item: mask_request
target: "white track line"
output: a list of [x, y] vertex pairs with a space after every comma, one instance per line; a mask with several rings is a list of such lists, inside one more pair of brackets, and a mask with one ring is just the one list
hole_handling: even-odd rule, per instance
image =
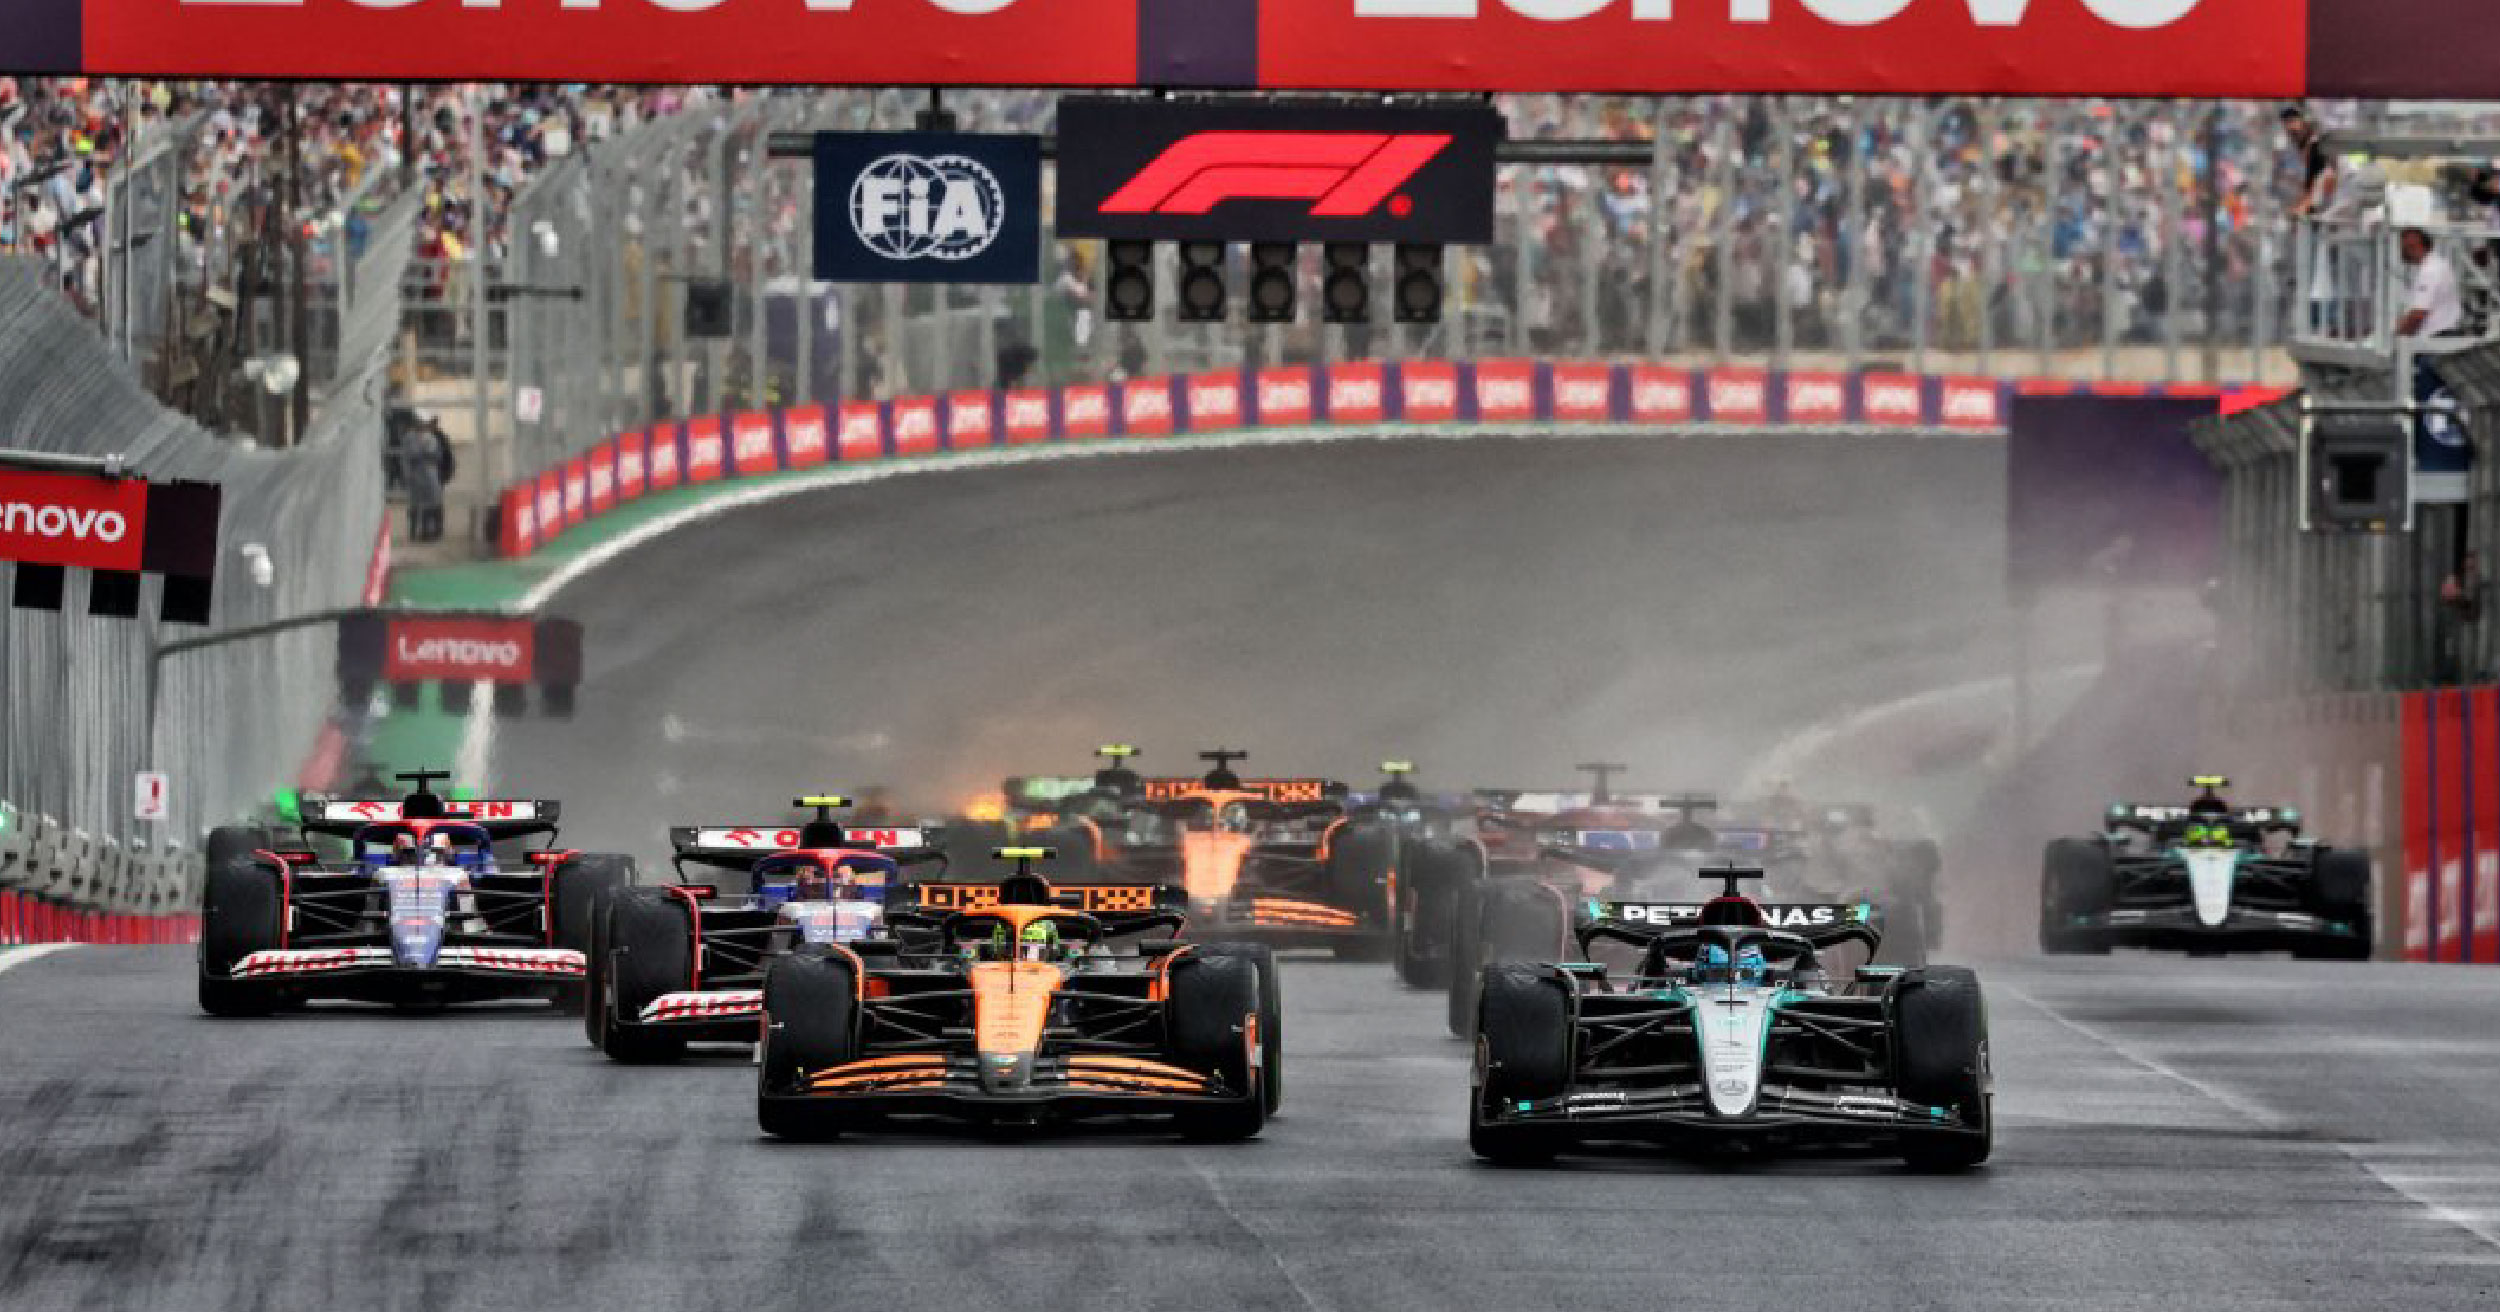
[[86, 945], [77, 943], [43, 943], [0, 947], [0, 973], [4, 973], [16, 967], [41, 958]]

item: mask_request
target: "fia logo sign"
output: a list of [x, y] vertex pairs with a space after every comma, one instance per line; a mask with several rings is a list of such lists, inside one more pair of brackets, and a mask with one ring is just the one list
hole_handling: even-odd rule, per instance
[[960, 262], [991, 247], [1007, 218], [1004, 191], [996, 175], [977, 161], [956, 153], [927, 158], [897, 152], [877, 159], [860, 172], [851, 188], [850, 211], [853, 228], [864, 247], [890, 260], [904, 261], [927, 259]]

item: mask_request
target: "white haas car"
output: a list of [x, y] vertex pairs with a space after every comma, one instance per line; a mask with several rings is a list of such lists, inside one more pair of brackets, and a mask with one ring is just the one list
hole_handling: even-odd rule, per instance
[[[921, 829], [843, 825], [831, 816], [850, 800], [828, 795], [796, 799], [817, 816], [804, 824], [676, 828], [670, 832], [680, 883], [619, 889], [600, 908], [592, 935], [586, 1038], [618, 1062], [673, 1061], [690, 1042], [753, 1043], [761, 1033], [764, 973], [769, 960], [803, 944], [847, 944], [885, 937], [885, 906], [908, 866], [945, 861]], [[739, 887], [685, 879], [688, 864], [719, 871]]]
[[428, 789], [441, 772], [405, 774], [416, 790], [397, 800], [309, 799], [298, 845], [273, 845], [219, 862], [208, 873], [203, 902], [197, 995], [203, 1011], [220, 1016], [262, 1015], [313, 999], [338, 998], [418, 1006], [511, 997], [544, 997], [568, 1008], [581, 1004], [592, 907], [604, 892], [633, 882], [633, 864], [625, 856], [583, 853], [554, 846], [558, 803], [540, 800], [450, 801]]

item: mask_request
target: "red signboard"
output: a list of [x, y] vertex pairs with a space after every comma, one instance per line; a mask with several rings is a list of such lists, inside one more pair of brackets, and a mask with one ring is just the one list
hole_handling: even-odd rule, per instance
[[1458, 386], [1455, 366], [1445, 362], [1417, 362], [1401, 365], [1399, 371], [1403, 420], [1409, 423], [1447, 423], [1456, 419], [1458, 404]]
[[748, 412], [735, 415], [731, 422], [731, 467], [741, 476], [773, 472], [779, 467], [771, 414], [759, 412]]
[[594, 448], [588, 457], [589, 489], [589, 512], [594, 515], [607, 513], [616, 503], [616, 458], [615, 443], [611, 441]]
[[884, 439], [879, 407], [873, 403], [851, 402], [841, 406], [838, 442], [838, 458], [845, 462], [874, 459], [885, 454]]
[[1843, 374], [1799, 371], [1786, 374], [1784, 392], [1787, 423], [1799, 425], [1830, 425], [1842, 423], [1847, 419], [1848, 399], [1848, 382]]
[[1122, 383], [1118, 388], [1123, 430], [1128, 436], [1152, 436], [1170, 434], [1173, 430], [1172, 390], [1168, 379], [1155, 378]]
[[1383, 368], [1377, 361], [1328, 366], [1327, 374], [1327, 416], [1330, 423], [1340, 425], [1366, 425], [1380, 423], [1385, 418], [1385, 381]]
[[621, 434], [615, 439], [617, 490], [620, 501], [631, 501], [639, 498], [646, 489], [646, 436], [641, 430]]
[[1558, 363], [1551, 367], [1554, 420], [1563, 423], [1605, 423], [1612, 417], [1613, 369], [1608, 365], [1592, 363]]
[[1185, 386], [1190, 431], [1195, 432], [1219, 431], [1240, 427], [1243, 421], [1241, 374], [1239, 370], [1219, 370], [1190, 377]]
[[1689, 370], [1653, 365], [1630, 366], [1630, 405], [1632, 420], [1645, 424], [1679, 424], [1689, 422], [1693, 414], [1693, 377]]
[[1938, 421], [1945, 427], [1971, 429], [1995, 429], [2004, 427], [2000, 385], [1994, 380], [1982, 378], [1947, 378], [1942, 381]]
[[1138, 59], [1138, 0], [812, 0], [805, 4], [749, 0], [575, 0], [495, 3], [486, 0], [84, 0], [86, 69], [100, 73], [185, 77], [644, 83], [950, 84], [1116, 86], [1132, 82]]
[[1062, 394], [1062, 429], [1065, 436], [1072, 439], [1105, 437], [1109, 434], [1111, 410], [1109, 388], [1099, 384], [1074, 384], [1065, 388]]
[[1707, 370], [1705, 382], [1710, 421], [1714, 423], [1755, 425], [1766, 422], [1768, 415], [1768, 376], [1762, 369], [1737, 367]]
[[560, 469], [551, 469], [542, 473], [537, 480], [537, 523], [542, 540], [551, 539], [561, 532], [565, 524]]
[[783, 413], [782, 422], [789, 469], [804, 469], [824, 464], [829, 454], [826, 408], [820, 404], [791, 408]]
[[1666, 0], [1259, 0], [1259, 81], [1272, 87], [1549, 91], [1726, 91], [2263, 97], [2293, 92], [2306, 78], [2304, 14], [2284, 0]]
[[389, 620], [383, 678], [394, 683], [442, 680], [528, 683], [533, 673], [535, 622], [525, 617], [414, 617]]
[[1051, 395], [1047, 389], [1021, 389], [1006, 393], [1004, 402], [1003, 425], [1007, 443], [1019, 445], [1043, 442], [1050, 437]]
[[688, 482], [695, 483], [714, 481], [721, 477], [726, 465], [726, 446], [719, 419], [715, 416], [703, 415], [688, 420], [686, 424], [686, 476]]
[[1307, 425], [1313, 417], [1312, 370], [1306, 366], [1267, 367], [1256, 372], [1254, 381], [1257, 422], [1264, 427], [1285, 427]]
[[1924, 383], [1919, 377], [1907, 375], [1870, 373], [1861, 377], [1861, 408], [1864, 421], [1873, 426], [1917, 426], [1924, 422]]
[[564, 512], [563, 522], [567, 529], [579, 523], [588, 515], [588, 473], [586, 460], [576, 457], [566, 462], [562, 470], [562, 489]]
[[936, 452], [940, 443], [935, 398], [922, 397], [894, 401], [891, 405], [895, 453], [904, 456], [924, 455]]
[[1476, 365], [1474, 372], [1474, 390], [1479, 422], [1522, 422], [1533, 419], [1535, 410], [1534, 363], [1523, 360], [1487, 360]]
[[952, 394], [948, 399], [947, 416], [947, 446], [951, 449], [967, 449], [987, 447], [992, 443], [992, 411], [990, 393], [983, 391], [963, 391]]
[[648, 487], [654, 491], [677, 487], [681, 477], [682, 442], [678, 424], [664, 423], [651, 428], [648, 439], [647, 472]]
[[506, 557], [524, 556], [534, 551], [540, 542], [536, 521], [536, 499], [534, 486], [526, 484], [506, 489], [501, 501], [500, 524], [501, 552]]
[[73, 474], [0, 470], [0, 560], [122, 571], [141, 570], [147, 515], [148, 483], [137, 478], [111, 479]]

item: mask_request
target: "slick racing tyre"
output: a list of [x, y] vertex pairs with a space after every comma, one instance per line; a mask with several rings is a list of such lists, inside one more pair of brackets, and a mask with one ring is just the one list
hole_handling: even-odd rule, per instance
[[1172, 963], [1165, 1022], [1173, 1057], [1178, 1065], [1219, 1075], [1228, 1088], [1242, 1091], [1241, 1096], [1219, 1103], [1188, 1106], [1176, 1116], [1183, 1136], [1198, 1141], [1240, 1141], [1256, 1136], [1265, 1125], [1266, 1095], [1257, 1088], [1244, 1028], [1260, 1011], [1260, 980], [1252, 960], [1239, 956], [1190, 954]]
[[1199, 948], [1201, 955], [1222, 955], [1242, 958], [1251, 962], [1259, 977], [1261, 1073], [1264, 1107], [1268, 1116], [1274, 1116], [1281, 1105], [1284, 1081], [1282, 1030], [1281, 978], [1273, 949], [1270, 945], [1247, 943], [1216, 943]]
[[[1382, 927], [1389, 918], [1387, 891], [1398, 854], [1398, 837], [1393, 827], [1376, 820], [1357, 820], [1346, 823], [1330, 841], [1327, 868], [1327, 900], [1331, 905], [1361, 914], [1366, 929]], [[1341, 960], [1379, 960], [1381, 943], [1368, 933], [1360, 939], [1336, 945], [1334, 954]]]
[[2060, 838], [2046, 847], [2040, 895], [2039, 948], [2045, 954], [2105, 954], [2110, 950], [2105, 938], [2075, 929], [2074, 918], [2106, 911], [2115, 897], [2115, 866], [2105, 846], [2087, 838]]
[[1488, 1119], [1490, 1107], [1514, 1101], [1536, 1101], [1558, 1096], [1568, 1088], [1571, 1071], [1572, 1023], [1566, 984], [1547, 967], [1513, 963], [1487, 965], [1481, 970], [1479, 1013], [1469, 1131], [1470, 1147], [1478, 1156], [1498, 1164], [1527, 1164], [1550, 1159], [1559, 1147], [1558, 1136], [1547, 1126], [1504, 1124]]
[[[586, 963], [592, 947], [593, 931], [597, 910], [611, 891], [634, 884], [636, 873], [632, 858], [615, 854], [582, 853], [558, 864], [552, 873], [549, 911], [553, 945], [583, 953]], [[585, 1012], [584, 1000], [589, 994], [587, 965], [583, 982], [559, 986], [553, 1000], [559, 1009], [572, 1013]]]
[[1488, 881], [1478, 890], [1473, 938], [1475, 962], [1453, 962], [1460, 984], [1471, 992], [1463, 1018], [1471, 1027], [1479, 1014], [1472, 995], [1480, 980], [1474, 966], [1507, 963], [1553, 963], [1571, 956], [1569, 907], [1562, 893], [1538, 881], [1522, 878]]
[[603, 1049], [612, 1059], [629, 1063], [667, 1062], [683, 1057], [683, 1038], [639, 1023], [644, 1008], [664, 994], [689, 988], [693, 978], [693, 911], [680, 899], [657, 888], [624, 888], [614, 894], [606, 930], [605, 997], [594, 1002], [607, 1008]]
[[198, 1000], [203, 1012], [220, 1017], [264, 1016], [276, 1011], [285, 1000], [281, 987], [268, 981], [227, 978], [236, 963], [251, 953], [281, 947], [284, 911], [279, 874], [247, 855], [210, 868], [204, 889], [200, 931]]
[[764, 979], [764, 1036], [759, 1056], [758, 1115], [761, 1129], [775, 1137], [820, 1140], [837, 1136], [844, 1126], [838, 1102], [814, 1102], [797, 1097], [805, 1075], [845, 1064], [858, 1056], [860, 984], [852, 961], [842, 954], [806, 952], [779, 957], [769, 964]]
[[2367, 852], [2321, 848], [2314, 859], [2308, 903], [2313, 913], [2325, 920], [2350, 926], [2352, 935], [2316, 939], [2295, 949], [2296, 957], [2336, 960], [2368, 960], [2374, 953], [2374, 928], [2371, 901], [2371, 861]]
[[1894, 1040], [1896, 1085], [1902, 1098], [1914, 1103], [1955, 1109], [1956, 1129], [1905, 1131], [1900, 1138], [1899, 1153], [1910, 1166], [1923, 1170], [1962, 1170], [1984, 1163], [1992, 1150], [1993, 1118], [1985, 1006], [1979, 980], [1970, 969], [1951, 966], [1932, 966], [1902, 976], [1894, 991]]
[[591, 940], [585, 950], [584, 1003], [581, 1009], [586, 1040], [592, 1048], [604, 1051], [610, 1011], [608, 973], [609, 959], [609, 925], [620, 890], [611, 890], [599, 896], [590, 909]]
[[1448, 946], [1448, 981], [1446, 989], [1446, 1024], [1451, 1035], [1463, 1038], [1472, 1036], [1476, 1019], [1479, 971], [1483, 963], [1482, 946], [1478, 936], [1479, 904], [1487, 884], [1483, 880], [1455, 887], [1448, 900], [1447, 942]]
[[259, 826], [233, 825], [213, 828], [208, 835], [202, 849], [205, 866], [213, 871], [234, 861], [249, 858], [255, 853], [270, 848], [273, 840], [268, 830]]

